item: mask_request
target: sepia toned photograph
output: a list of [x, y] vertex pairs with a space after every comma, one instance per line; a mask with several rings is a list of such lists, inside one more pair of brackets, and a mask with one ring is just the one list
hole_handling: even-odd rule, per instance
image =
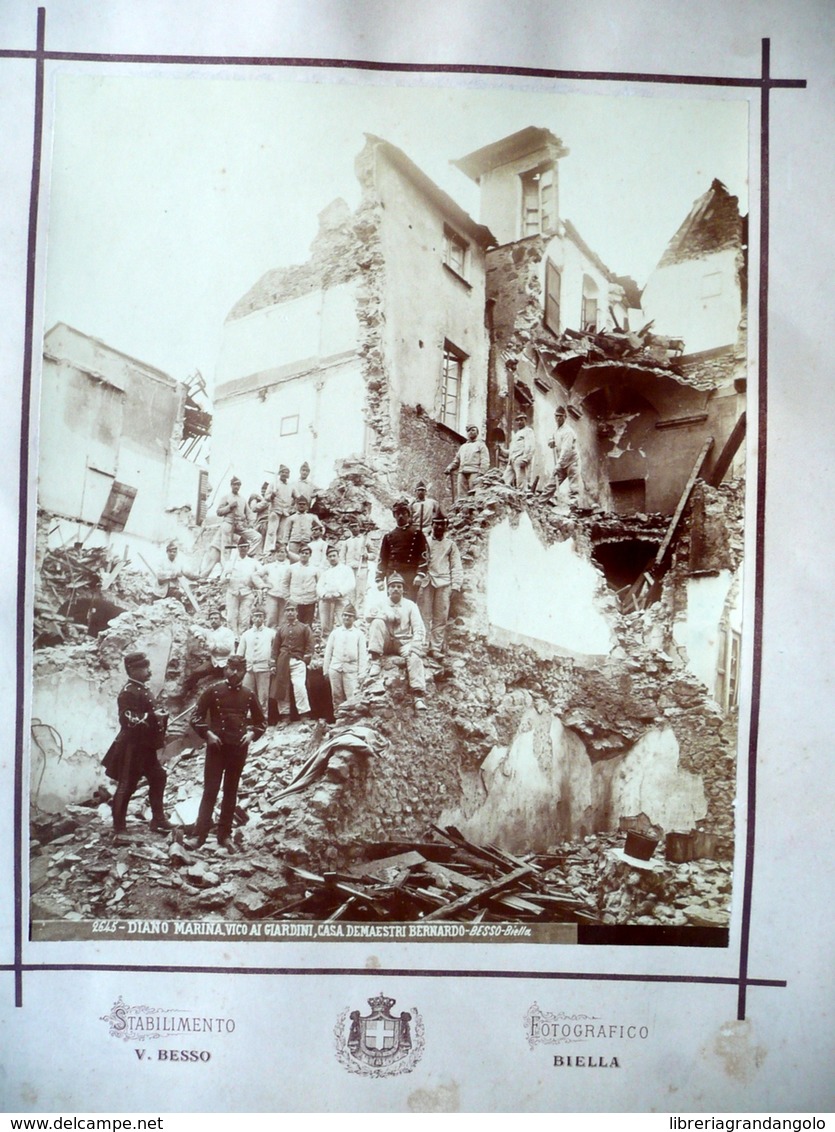
[[516, 89], [370, 76], [363, 84], [327, 69], [254, 81], [135, 74], [53, 75], [43, 353], [39, 401], [30, 732], [30, 933], [32, 940], [217, 938], [726, 946], [734, 899], [738, 749], [746, 640], [743, 626], [748, 348], [748, 101], [739, 97], [570, 95], [520, 80]]

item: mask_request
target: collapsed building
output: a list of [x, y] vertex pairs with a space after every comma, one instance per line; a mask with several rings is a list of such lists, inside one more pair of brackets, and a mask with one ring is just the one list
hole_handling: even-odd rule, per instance
[[[733, 845], [741, 615], [745, 394], [745, 227], [736, 201], [718, 181], [695, 203], [643, 291], [603, 263], [559, 210], [560, 162], [569, 151], [551, 131], [530, 127], [454, 163], [481, 187], [481, 221], [474, 221], [397, 147], [370, 135], [355, 164], [363, 198], [353, 214], [341, 200], [324, 209], [307, 264], [270, 271], [233, 307], [224, 329], [214, 402], [212, 465], [255, 485], [305, 458], [325, 491], [323, 513], [331, 538], [348, 512], [388, 525], [387, 504], [422, 477], [443, 501], [465, 565], [465, 588], [454, 603], [447, 661], [431, 669], [427, 713], [413, 715], [401, 665], [394, 660], [329, 722], [271, 733], [251, 759], [240, 793], [250, 862], [206, 868], [177, 843], [155, 854], [154, 881], [126, 895], [124, 874], [102, 873], [101, 897], [70, 914], [147, 914], [147, 908], [230, 917], [411, 918], [451, 915], [702, 926], [727, 926]], [[187, 628], [164, 604], [120, 617], [97, 641], [43, 652], [36, 660], [33, 801], [42, 813], [83, 812], [86, 838], [102, 781], [96, 762], [114, 734], [118, 647], [130, 643], [158, 655], [158, 688], [175, 696], [194, 647]], [[479, 426], [497, 465], [521, 409], [535, 431], [532, 492], [519, 492], [494, 469], [459, 499], [443, 477], [469, 423]], [[443, 836], [506, 865], [526, 861], [521, 891], [477, 895], [438, 848]], [[577, 440], [580, 489], [573, 500], [553, 488], [552, 419], [564, 407]], [[76, 696], [97, 709], [63, 724], [62, 690], [76, 665], [85, 668]], [[626, 830], [663, 845], [664, 864], [645, 864], [621, 849]], [[65, 763], [84, 765], [71, 796], [54, 779], [56, 734]], [[397, 901], [357, 886], [396, 873]], [[176, 796], [185, 822], [200, 784], [180, 779]], [[178, 745], [179, 773], [196, 777], [186, 735]], [[48, 823], [41, 822], [37, 855], [48, 857]], [[543, 873], [559, 878], [561, 900], [543, 886]], [[76, 834], [59, 824], [62, 859]], [[42, 902], [54, 872], [38, 867]], [[327, 889], [336, 903], [324, 903], [310, 891]]]
[[185, 383], [61, 322], [44, 334], [37, 495], [35, 631], [36, 644], [65, 640], [67, 623], [84, 622], [98, 628], [122, 609], [104, 596], [131, 553], [153, 560], [160, 541], [178, 537], [191, 547], [205, 518], [208, 489], [207, 441], [212, 427], [205, 385], [198, 371]]

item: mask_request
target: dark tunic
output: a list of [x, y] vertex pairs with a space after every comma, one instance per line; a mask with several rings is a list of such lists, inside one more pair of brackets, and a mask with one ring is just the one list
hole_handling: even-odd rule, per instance
[[197, 836], [205, 839], [210, 828], [217, 795], [223, 782], [223, 795], [218, 822], [217, 835], [220, 841], [226, 839], [231, 832], [237, 800], [237, 789], [248, 751], [248, 744], [243, 740], [247, 729], [251, 728], [255, 739], [260, 738], [266, 729], [266, 720], [256, 695], [248, 689], [242, 687], [234, 688], [224, 682], [213, 686], [202, 693], [191, 719], [191, 725], [200, 736], [208, 740], [208, 731], [212, 732], [220, 739], [220, 743], [207, 742], [204, 776], [204, 786], [195, 829]]
[[117, 701], [120, 731], [104, 758], [104, 767], [109, 776], [119, 782], [113, 801], [114, 829], [124, 829], [127, 806], [142, 777], [146, 777], [149, 785], [149, 799], [155, 820], [164, 817], [162, 805], [166, 775], [157, 758], [156, 752], [163, 745], [165, 737], [165, 724], [157, 714], [154, 698], [143, 683], [129, 679], [120, 692]]
[[426, 571], [428, 564], [428, 546], [425, 535], [411, 524], [404, 528], [398, 527], [384, 535], [381, 542], [376, 578], [377, 582], [383, 581], [393, 573], [400, 573], [404, 579], [404, 591], [409, 598], [413, 597], [413, 586], [415, 575]]
[[291, 685], [290, 674], [290, 659], [302, 660], [305, 664], [309, 663], [314, 650], [314, 641], [313, 634], [309, 626], [298, 621], [291, 625], [285, 621], [277, 628], [273, 642], [273, 655], [275, 662], [275, 671], [271, 685], [270, 698], [289, 703]]

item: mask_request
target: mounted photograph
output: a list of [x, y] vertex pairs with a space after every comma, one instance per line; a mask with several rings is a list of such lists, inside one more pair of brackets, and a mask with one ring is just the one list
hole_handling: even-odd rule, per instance
[[734, 899], [740, 728], [745, 734], [750, 641], [743, 626], [748, 348], [748, 103], [744, 97], [587, 95], [521, 77], [516, 86], [408, 75], [408, 81], [321, 68], [253, 77], [57, 72], [51, 85], [43, 352], [36, 413], [30, 767], [30, 936], [33, 940], [218, 938], [727, 946]]

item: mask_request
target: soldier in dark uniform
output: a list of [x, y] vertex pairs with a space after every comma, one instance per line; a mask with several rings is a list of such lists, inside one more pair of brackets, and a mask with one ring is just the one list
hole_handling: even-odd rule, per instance
[[168, 713], [157, 710], [154, 699], [146, 686], [151, 674], [149, 658], [143, 652], [130, 652], [123, 658], [128, 680], [117, 697], [120, 733], [105, 758], [105, 769], [118, 783], [112, 805], [114, 834], [118, 835], [126, 832], [126, 816], [128, 804], [142, 777], [147, 778], [152, 815], [151, 830], [164, 833], [172, 828], [164, 813], [163, 798], [167, 775], [157, 758], [157, 752], [164, 744]]
[[225, 683], [218, 683], [202, 693], [191, 719], [191, 725], [198, 734], [207, 741], [203, 793], [194, 832], [197, 848], [205, 843], [211, 826], [214, 806], [223, 781], [223, 794], [217, 829], [217, 843], [231, 851], [230, 838], [239, 782], [250, 744], [264, 734], [266, 727], [265, 717], [256, 695], [241, 686], [247, 665], [243, 657], [231, 656], [227, 662]]
[[416, 600], [417, 592], [424, 580], [428, 566], [429, 549], [426, 537], [413, 523], [410, 502], [404, 498], [395, 502], [392, 508], [397, 526], [382, 537], [376, 579], [378, 589], [384, 589], [386, 580], [392, 573], [399, 573], [403, 579], [405, 596], [411, 600]]

